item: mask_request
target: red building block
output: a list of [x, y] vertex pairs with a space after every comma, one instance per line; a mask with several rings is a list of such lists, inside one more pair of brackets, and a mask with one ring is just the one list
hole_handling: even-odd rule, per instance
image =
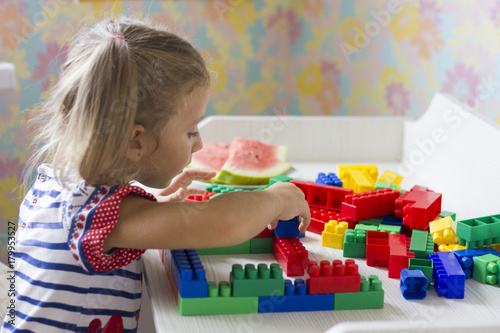
[[389, 234], [388, 238], [389, 242], [390, 254], [389, 259], [388, 274], [389, 278], [400, 278], [400, 274], [401, 270], [408, 267], [409, 259], [415, 257], [413, 252], [408, 252], [409, 246], [409, 240], [405, 235], [401, 234]]
[[309, 294], [330, 294], [350, 292], [360, 292], [360, 275], [358, 271], [358, 265], [351, 259], [347, 259], [343, 265], [341, 260], [334, 260], [331, 265], [330, 262], [326, 260], [320, 262], [320, 266], [316, 261], [310, 261], [308, 264], [307, 272], [309, 276], [307, 282], [309, 286]]
[[411, 190], [405, 193], [398, 198], [395, 203], [396, 205], [395, 216], [400, 218], [403, 220], [403, 224], [413, 229], [424, 230], [428, 229], [429, 223], [437, 218], [441, 211], [442, 194], [434, 192], [422, 186], [414, 186]]
[[388, 215], [393, 215], [395, 211], [395, 202], [401, 193], [390, 188], [386, 188], [373, 191], [346, 196], [342, 206], [341, 216], [343, 218], [355, 221], [365, 220]]
[[303, 191], [306, 199], [310, 207], [319, 208], [338, 210], [340, 211], [342, 202], [344, 202], [345, 196], [353, 193], [353, 190], [339, 187], [335, 186], [323, 185], [312, 182], [306, 182], [294, 180], [289, 183], [293, 183]]
[[324, 225], [331, 220], [336, 220], [340, 222], [347, 222], [349, 225], [348, 229], [354, 229], [357, 223], [353, 221], [347, 219], [341, 218], [340, 213], [332, 210], [321, 209], [315, 208], [310, 207], [311, 217], [311, 221], [307, 231], [315, 233], [321, 235], [324, 230]]
[[197, 202], [205, 201], [209, 200], [211, 196], [215, 195], [217, 193], [213, 192], [208, 192], [204, 195], [195, 195], [189, 196], [183, 201], [188, 202], [192, 202], [199, 201]]
[[303, 276], [309, 260], [308, 253], [304, 246], [298, 238], [275, 238], [273, 241], [272, 252], [274, 257], [281, 267], [287, 276]]
[[366, 264], [369, 266], [374, 266], [387, 267], [389, 264], [390, 251], [389, 242], [389, 232], [368, 231], [366, 241]]

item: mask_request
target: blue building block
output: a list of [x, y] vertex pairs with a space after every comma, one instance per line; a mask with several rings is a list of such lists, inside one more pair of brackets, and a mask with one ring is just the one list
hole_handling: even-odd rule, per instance
[[492, 248], [487, 247], [485, 248], [468, 249], [464, 250], [452, 251], [457, 258], [465, 274], [466, 279], [472, 277], [473, 269], [474, 257], [489, 254], [499, 255], [498, 251]]
[[328, 173], [327, 175], [324, 173], [319, 173], [315, 183], [319, 184], [343, 187], [343, 182], [337, 177], [335, 173]]
[[208, 282], [206, 278], [206, 272], [196, 250], [171, 250], [173, 251], [166, 250], [167, 258], [179, 292], [182, 298], [199, 298], [208, 296]]
[[296, 279], [294, 285], [292, 281], [287, 279], [285, 282], [285, 296], [263, 296], [259, 297], [258, 313], [281, 312], [315, 311], [333, 310], [334, 306], [334, 294], [309, 295], [307, 285], [303, 279]]
[[439, 296], [445, 296], [448, 298], [457, 298], [464, 299], [465, 278], [465, 274], [453, 252], [437, 252], [439, 253], [429, 255], [429, 259], [433, 261], [434, 270], [433, 275], [434, 286]]
[[298, 229], [300, 223], [298, 217], [294, 217], [293, 219], [286, 221], [284, 221], [280, 220], [275, 230], [274, 230], [276, 237], [299, 237], [300, 233]]
[[381, 224], [392, 225], [401, 226], [402, 228], [403, 224], [403, 223], [401, 219], [392, 215], [388, 215], [390, 216], [384, 216], [382, 219], [382, 220]]
[[400, 289], [404, 298], [408, 300], [411, 299], [415, 299], [419, 300], [423, 299], [427, 296], [427, 292], [425, 288], [428, 282], [427, 278], [421, 270], [417, 269], [413, 270], [409, 270], [405, 268], [401, 270], [400, 277]]

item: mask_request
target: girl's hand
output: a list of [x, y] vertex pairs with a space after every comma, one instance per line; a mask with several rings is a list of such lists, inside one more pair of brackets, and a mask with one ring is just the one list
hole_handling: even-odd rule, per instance
[[282, 204], [282, 208], [279, 214], [268, 226], [269, 229], [275, 229], [279, 220], [289, 220], [297, 216], [299, 217], [299, 231], [304, 234], [311, 221], [311, 215], [309, 207], [304, 194], [298, 187], [293, 184], [284, 182], [278, 182], [263, 191], [269, 191], [278, 196]]
[[177, 201], [184, 201], [188, 196], [193, 195], [203, 195], [207, 192], [204, 189], [190, 188], [187, 187], [192, 183], [193, 180], [208, 181], [216, 176], [216, 172], [211, 170], [191, 168], [187, 168], [173, 179], [169, 186], [162, 190], [157, 197], [158, 202]]

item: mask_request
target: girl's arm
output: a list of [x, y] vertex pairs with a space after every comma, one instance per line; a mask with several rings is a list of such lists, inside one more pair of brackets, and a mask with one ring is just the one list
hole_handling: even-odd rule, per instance
[[278, 220], [289, 220], [296, 216], [300, 216], [301, 222], [299, 230], [304, 233], [310, 221], [310, 211], [302, 191], [292, 184], [279, 182], [265, 190], [250, 192], [233, 192], [217, 196], [207, 202], [168, 202], [160, 203], [150, 201], [135, 195], [130, 195], [124, 198], [120, 206], [118, 222], [104, 242], [104, 251], [106, 252], [113, 248], [158, 249], [174, 249], [218, 247], [235, 245], [243, 242], [253, 237], [263, 230], [267, 225], [271, 224], [275, 227]]

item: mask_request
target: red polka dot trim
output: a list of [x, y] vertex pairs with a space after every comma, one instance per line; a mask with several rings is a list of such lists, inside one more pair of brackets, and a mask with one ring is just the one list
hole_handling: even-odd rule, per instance
[[104, 241], [114, 227], [118, 220], [120, 203], [126, 195], [133, 193], [144, 197], [151, 200], [156, 201], [156, 198], [141, 188], [136, 186], [124, 185], [118, 188], [115, 193], [100, 202], [93, 217], [91, 227], [82, 239], [82, 244], [84, 253], [88, 261], [96, 271], [101, 271], [117, 269], [127, 265], [145, 252], [145, 250], [118, 248], [111, 254], [104, 253], [103, 248]]

